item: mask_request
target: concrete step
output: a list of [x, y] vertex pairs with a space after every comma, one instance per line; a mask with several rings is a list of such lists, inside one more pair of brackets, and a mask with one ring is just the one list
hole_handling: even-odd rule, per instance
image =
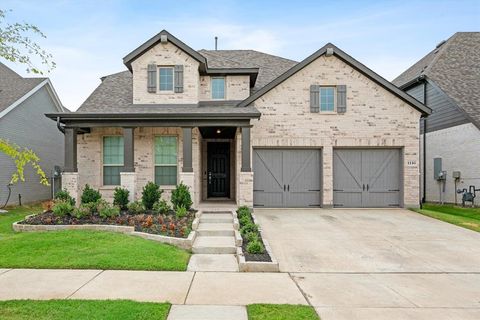
[[204, 222], [207, 223], [233, 223], [233, 215], [229, 213], [205, 213], [200, 216], [200, 223]]
[[199, 236], [233, 236], [234, 234], [234, 229], [233, 224], [229, 223], [211, 223], [203, 222], [198, 225], [197, 231]]
[[187, 269], [187, 271], [198, 271], [209, 272], [213, 271], [224, 272], [239, 272], [237, 259], [234, 254], [193, 254], [190, 259]]
[[192, 247], [193, 253], [198, 254], [236, 254], [235, 238], [232, 236], [198, 236], [195, 241]]

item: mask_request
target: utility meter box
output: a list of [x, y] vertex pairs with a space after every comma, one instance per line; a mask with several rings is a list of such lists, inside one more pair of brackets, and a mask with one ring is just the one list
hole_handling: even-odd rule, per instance
[[437, 180], [442, 180], [444, 175], [442, 169], [442, 159], [441, 157], [437, 157], [433, 159], [433, 169], [434, 179]]
[[453, 171], [452, 176], [454, 179], [460, 179], [461, 177], [461, 172], [459, 171]]

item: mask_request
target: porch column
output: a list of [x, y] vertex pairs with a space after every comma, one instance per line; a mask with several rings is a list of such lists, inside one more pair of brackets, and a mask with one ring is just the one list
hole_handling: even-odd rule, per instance
[[124, 146], [124, 167], [120, 175], [120, 180], [121, 186], [129, 191], [129, 201], [135, 201], [136, 183], [136, 176], [134, 164], [134, 128], [130, 127], [123, 128]]
[[182, 172], [193, 172], [192, 159], [192, 128], [190, 127], [184, 127], [182, 128], [183, 132], [183, 165]]
[[65, 141], [64, 146], [64, 169], [62, 173], [62, 189], [67, 190], [70, 194], [76, 201], [77, 205], [79, 202], [79, 178], [77, 162], [77, 128], [65, 128], [64, 137]]
[[250, 127], [242, 127], [241, 131], [242, 137], [242, 160], [241, 171], [244, 172], [250, 172], [252, 171], [251, 166], [251, 156], [250, 135]]

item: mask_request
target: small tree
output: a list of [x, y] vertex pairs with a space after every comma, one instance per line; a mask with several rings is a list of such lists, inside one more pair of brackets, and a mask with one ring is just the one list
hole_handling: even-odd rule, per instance
[[10, 183], [14, 184], [19, 181], [25, 181], [24, 172], [26, 165], [30, 165], [36, 172], [40, 179], [40, 183], [47, 186], [49, 185], [49, 183], [45, 173], [39, 165], [40, 159], [32, 150], [26, 148], [22, 148], [16, 144], [10, 143], [5, 140], [0, 138], [0, 152], [5, 154], [11, 158], [15, 162], [16, 168], [16, 172], [13, 173], [11, 178]]

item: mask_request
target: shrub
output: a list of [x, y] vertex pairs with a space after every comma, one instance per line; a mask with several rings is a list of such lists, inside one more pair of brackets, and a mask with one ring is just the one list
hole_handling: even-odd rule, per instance
[[89, 213], [93, 215], [94, 214], [98, 212], [97, 209], [98, 203], [102, 201], [103, 200], [98, 200], [100, 201], [93, 202], [82, 204], [80, 205], [89, 210]]
[[86, 205], [81, 205], [77, 208], [74, 208], [74, 209], [71, 215], [76, 218], [79, 219], [89, 216], [92, 212], [90, 207]]
[[237, 209], [237, 216], [239, 220], [243, 217], [246, 216], [250, 217], [251, 215], [250, 209], [246, 206], [242, 206]]
[[158, 201], [153, 205], [153, 211], [160, 214], [168, 214], [171, 209], [171, 208], [165, 200], [162, 199]]
[[142, 202], [139, 201], [136, 201], [129, 203], [127, 206], [128, 211], [133, 214], [140, 214], [144, 212], [145, 210], [144, 206], [143, 206]]
[[76, 202], [75, 200], [66, 189], [65, 189], [58, 191], [55, 195], [55, 200], [65, 201], [70, 202], [71, 206], [75, 206]]
[[240, 232], [244, 237], [247, 233], [252, 232], [258, 233], [258, 226], [255, 224], [251, 222], [250, 222], [240, 228]]
[[150, 210], [152, 209], [154, 204], [159, 200], [163, 191], [161, 190], [160, 190], [159, 186], [152, 182], [148, 182], [143, 188], [142, 195], [142, 202], [145, 208], [145, 209]]
[[185, 207], [181, 206], [179, 206], [178, 208], [177, 206], [176, 212], [176, 216], [179, 220], [180, 219], [186, 216], [187, 214], [187, 209]]
[[109, 218], [117, 216], [120, 214], [120, 208], [117, 206], [113, 206], [103, 200], [102, 200], [98, 202], [97, 209], [98, 213], [101, 218]]
[[265, 252], [265, 249], [262, 243], [261, 242], [257, 240], [258, 241], [253, 241], [248, 243], [246, 249], [249, 254], [260, 254]]
[[172, 191], [171, 200], [171, 201], [175, 210], [179, 207], [185, 207], [186, 210], [190, 210], [191, 207], [193, 203], [191, 199], [191, 197], [188, 186], [182, 183], [181, 183]]
[[252, 242], [259, 241], [259, 234], [256, 232], [248, 232], [245, 234], [245, 238], [248, 242]]
[[117, 187], [114, 192], [114, 196], [113, 205], [119, 206], [118, 207], [122, 210], [126, 210], [129, 202], [128, 197], [129, 199], [129, 190], [128, 190], [124, 188]]
[[81, 203], [84, 204], [88, 203], [92, 203], [96, 202], [101, 199], [101, 195], [99, 191], [92, 188], [87, 184], [86, 184], [83, 190], [81, 197]]
[[243, 215], [239, 220], [241, 226], [242, 224], [242, 226], [247, 224], [252, 223], [252, 221], [251, 217], [247, 215]]
[[53, 213], [58, 216], [61, 217], [65, 216], [73, 212], [74, 208], [74, 206], [68, 201], [59, 201], [55, 203], [52, 209]]

